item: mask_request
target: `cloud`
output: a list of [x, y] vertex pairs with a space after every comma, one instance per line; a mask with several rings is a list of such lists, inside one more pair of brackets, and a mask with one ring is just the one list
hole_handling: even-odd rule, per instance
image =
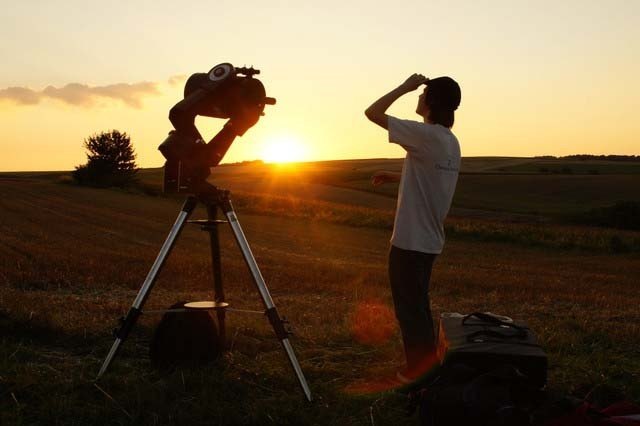
[[169, 85], [173, 86], [180, 85], [185, 83], [187, 78], [187, 75], [181, 74], [179, 75], [175, 75], [170, 77], [167, 81]]
[[48, 86], [44, 90], [38, 91], [25, 87], [11, 87], [0, 90], [0, 100], [8, 100], [20, 105], [30, 105], [37, 104], [45, 98], [55, 99], [74, 106], [92, 106], [101, 98], [108, 98], [120, 101], [134, 108], [140, 108], [144, 97], [156, 95], [160, 93], [155, 82], [140, 82], [131, 84], [127, 83], [120, 83], [102, 86], [90, 86], [78, 83], [71, 83], [59, 88]]
[[40, 94], [31, 89], [22, 87], [10, 87], [5, 89], [0, 90], [0, 99], [9, 99], [19, 104], [26, 105], [37, 104], [40, 100]]

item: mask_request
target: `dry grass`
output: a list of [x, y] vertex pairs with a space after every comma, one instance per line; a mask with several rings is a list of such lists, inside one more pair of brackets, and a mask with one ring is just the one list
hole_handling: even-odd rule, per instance
[[[593, 251], [617, 253], [624, 252], [640, 252], [640, 232], [634, 231], [559, 224], [546, 221], [523, 222], [519, 216], [502, 215], [501, 220], [496, 220], [496, 215], [485, 211], [481, 212], [474, 211], [474, 217], [470, 219], [468, 211], [462, 216], [455, 210], [445, 224], [447, 234], [453, 238], [487, 242], [504, 242], [532, 247], [543, 247], [555, 249], [579, 249]], [[359, 227], [377, 228], [391, 230], [393, 226], [394, 210], [361, 207], [297, 197], [255, 193], [238, 192], [234, 194], [235, 205], [242, 210], [253, 214], [300, 219]]]
[[[145, 315], [98, 390], [91, 383], [111, 342], [110, 332], [116, 318], [127, 311], [180, 206], [177, 200], [55, 184], [43, 179], [0, 179], [0, 327], [3, 333], [0, 354], [0, 424], [371, 424], [372, 414], [377, 424], [411, 424], [415, 419], [404, 418], [402, 397], [395, 394], [347, 395], [345, 388], [391, 371], [402, 361], [397, 331], [380, 333], [389, 323], [385, 308], [391, 307], [386, 275], [386, 253], [388, 246], [388, 214], [380, 210], [343, 206], [322, 201], [310, 203], [286, 197], [245, 194], [236, 203], [238, 214], [279, 310], [292, 321], [296, 333], [293, 342], [317, 400], [312, 404], [305, 403], [284, 357], [265, 318], [229, 313], [229, 330], [234, 349], [214, 366], [162, 375], [149, 367], [146, 343], [158, 315]], [[563, 245], [531, 247], [515, 242], [484, 241], [462, 231], [453, 235], [435, 267], [432, 294], [434, 312], [486, 310], [528, 320], [550, 356], [550, 387], [579, 395], [583, 389], [602, 382], [617, 385], [636, 399], [640, 399], [638, 348], [640, 334], [638, 282], [640, 259], [637, 253], [612, 255], [604, 250], [568, 250]], [[162, 309], [178, 300], [211, 298], [207, 235], [194, 228], [187, 228], [171, 256], [145, 308]], [[223, 263], [227, 295], [234, 308], [261, 309], [259, 300], [228, 231], [222, 231]], [[468, 226], [513, 229], [524, 225], [459, 220], [451, 222], [458, 230]], [[376, 217], [370, 227], [354, 227], [359, 215]], [[592, 232], [588, 229], [575, 228], [575, 234]], [[564, 234], [566, 227], [551, 232]]]

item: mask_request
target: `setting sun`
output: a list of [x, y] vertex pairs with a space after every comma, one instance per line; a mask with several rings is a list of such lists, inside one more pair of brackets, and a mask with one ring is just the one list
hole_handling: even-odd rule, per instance
[[269, 138], [264, 142], [261, 157], [265, 162], [272, 163], [281, 163], [303, 161], [306, 156], [305, 146], [295, 137], [288, 135], [280, 135]]

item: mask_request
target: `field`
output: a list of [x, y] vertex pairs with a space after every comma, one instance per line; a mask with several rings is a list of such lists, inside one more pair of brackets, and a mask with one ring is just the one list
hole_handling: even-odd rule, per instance
[[[315, 401], [307, 404], [268, 322], [262, 315], [234, 312], [228, 314], [229, 353], [213, 365], [161, 373], [149, 367], [148, 342], [162, 310], [179, 300], [211, 299], [209, 248], [206, 234], [192, 226], [186, 228], [160, 276], [138, 324], [110, 370], [96, 386], [94, 378], [112, 342], [111, 331], [130, 306], [182, 203], [181, 196], [159, 196], [160, 169], [141, 170], [142, 185], [130, 191], [85, 188], [71, 185], [66, 173], [0, 173], [0, 425], [200, 424], [287, 424], [386, 425], [417, 424], [417, 418], [405, 416], [405, 398], [398, 392], [366, 392], [367, 384], [393, 372], [404, 362], [387, 284], [386, 263], [396, 187], [373, 188], [367, 183], [373, 170], [399, 170], [402, 161], [381, 159], [309, 163], [292, 166], [275, 166], [253, 163], [220, 166], [213, 171], [212, 182], [233, 191], [236, 211], [279, 311], [290, 320], [295, 332], [292, 342], [314, 394]], [[550, 357], [549, 389], [580, 397], [597, 384], [612, 384], [633, 400], [640, 401], [640, 292], [640, 231], [583, 226], [566, 219], [573, 215], [623, 200], [640, 202], [638, 164], [606, 162], [578, 166], [568, 161], [507, 158], [465, 158], [452, 213], [447, 223], [448, 243], [435, 265], [431, 291], [434, 313], [489, 311], [528, 321]], [[261, 310], [260, 301], [229, 231], [221, 231], [224, 282], [228, 300], [235, 309]], [[205, 216], [199, 207], [193, 217]]]

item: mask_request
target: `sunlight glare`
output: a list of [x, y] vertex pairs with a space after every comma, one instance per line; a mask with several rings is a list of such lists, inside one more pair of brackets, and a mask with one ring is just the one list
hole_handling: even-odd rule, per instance
[[303, 161], [306, 155], [305, 148], [298, 138], [288, 135], [279, 135], [267, 139], [263, 145], [261, 157], [266, 163], [282, 163]]

